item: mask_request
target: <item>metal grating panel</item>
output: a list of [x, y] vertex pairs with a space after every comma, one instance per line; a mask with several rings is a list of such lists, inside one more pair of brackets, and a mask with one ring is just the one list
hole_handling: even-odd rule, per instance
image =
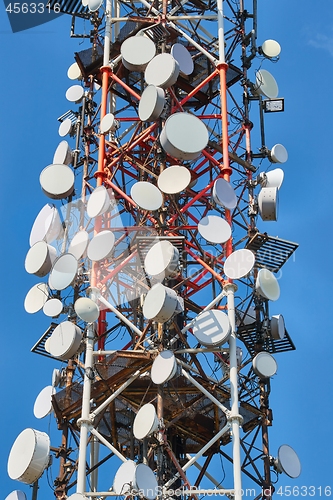
[[71, 15], [88, 19], [91, 17], [91, 13], [89, 12], [88, 8], [83, 6], [81, 0], [50, 0], [47, 4], [50, 8], [52, 10], [56, 9], [60, 9], [61, 13], [69, 14]]
[[270, 335], [265, 338], [261, 338], [259, 335], [255, 324], [244, 327], [239, 327], [237, 333], [239, 339], [243, 342], [253, 358], [260, 350], [264, 350], [272, 354], [281, 352], [285, 352], [297, 349], [296, 348], [286, 329], [285, 331], [285, 335], [283, 339], [274, 340]]
[[138, 251], [140, 259], [142, 266], [144, 265], [144, 261], [147, 254], [150, 249], [153, 245], [159, 241], [163, 241], [165, 240], [170, 241], [171, 244], [177, 248], [179, 252], [180, 258], [182, 258], [184, 247], [185, 237], [179, 237], [157, 236], [153, 236], [149, 237], [136, 236], [136, 240], [138, 247]]
[[55, 323], [51, 323], [51, 325], [37, 342], [31, 349], [31, 352], [45, 356], [60, 361], [59, 359], [54, 357], [49, 353], [45, 350], [45, 343], [47, 339], [51, 336], [54, 330], [54, 329], [59, 325]]
[[256, 256], [256, 265], [261, 268], [266, 268], [273, 272], [278, 272], [285, 263], [295, 251], [300, 246], [296, 243], [281, 239], [277, 237], [268, 236], [267, 233], [258, 233], [248, 241], [246, 245], [246, 248], [253, 251]]

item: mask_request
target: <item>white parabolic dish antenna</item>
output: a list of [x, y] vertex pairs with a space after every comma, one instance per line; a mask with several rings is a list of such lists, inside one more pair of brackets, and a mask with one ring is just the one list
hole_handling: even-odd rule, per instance
[[25, 269], [29, 274], [33, 274], [39, 277], [43, 277], [49, 273], [56, 258], [56, 249], [44, 241], [39, 241], [32, 246], [29, 250], [26, 256], [25, 263]]
[[260, 191], [258, 197], [258, 203], [259, 213], [263, 221], [276, 221], [278, 216], [278, 187], [263, 187]]
[[284, 319], [282, 315], [273, 315], [271, 319], [271, 325], [270, 323], [271, 329], [271, 335], [273, 339], [280, 340], [284, 338], [285, 334], [285, 326]]
[[198, 224], [198, 230], [202, 237], [208, 241], [215, 244], [220, 244], [224, 243], [230, 239], [231, 235], [231, 228], [228, 222], [221, 217], [214, 215], [208, 215], [200, 220]]
[[84, 94], [84, 90], [82, 86], [78, 85], [72, 85], [66, 92], [66, 96], [67, 100], [71, 102], [78, 103], [82, 100]]
[[253, 268], [255, 261], [255, 257], [253, 252], [247, 249], [241, 249], [237, 250], [228, 256], [224, 264], [224, 272], [227, 277], [231, 279], [239, 279], [248, 275]]
[[278, 86], [273, 76], [267, 70], [261, 69], [256, 74], [256, 89], [258, 93], [263, 95], [271, 99], [277, 98], [278, 94]]
[[72, 254], [78, 261], [84, 254], [87, 248], [89, 240], [89, 235], [87, 231], [83, 230], [81, 230], [75, 234], [68, 248], [68, 253]]
[[148, 85], [154, 85], [161, 88], [166, 89], [175, 84], [179, 75], [180, 70], [178, 62], [174, 58], [171, 54], [167, 53], [162, 53], [154, 57], [148, 64], [145, 70], [145, 75], [144, 73], [145, 80]]
[[67, 74], [68, 78], [72, 80], [81, 79], [82, 77], [81, 71], [77, 62], [74, 62], [68, 69]]
[[7, 496], [5, 500], [27, 500], [27, 498], [24, 492], [20, 490], [14, 490]]
[[131, 197], [140, 208], [144, 210], [158, 210], [161, 206], [163, 202], [163, 198], [162, 194], [157, 187], [149, 182], [143, 181], [139, 181], [134, 184], [131, 188]]
[[275, 301], [279, 298], [280, 294], [280, 289], [279, 284], [276, 278], [270, 270], [264, 268], [259, 270], [256, 281], [256, 291], [263, 297], [269, 300]]
[[114, 246], [115, 241], [115, 237], [113, 232], [109, 230], [103, 230], [94, 236], [92, 240], [88, 243], [87, 254], [88, 258], [92, 261], [98, 261], [109, 258], [112, 254]]
[[172, 351], [167, 350], [160, 352], [153, 362], [151, 370], [151, 378], [153, 383], [157, 385], [162, 384], [173, 378], [177, 371], [177, 361]]
[[99, 316], [99, 309], [96, 303], [91, 299], [87, 297], [81, 297], [76, 300], [74, 305], [74, 309], [79, 318], [88, 323], [91, 323], [97, 320]]
[[270, 154], [271, 161], [275, 163], [281, 163], [279, 164], [285, 163], [288, 159], [288, 153], [286, 148], [281, 144], [277, 144], [272, 147]]
[[115, 119], [114, 115], [111, 113], [107, 113], [103, 118], [101, 121], [100, 125], [101, 133], [104, 134], [108, 133], [110, 131], [114, 131], [117, 127], [117, 122]]
[[61, 199], [66, 197], [73, 193], [74, 185], [75, 178], [74, 173], [70, 167], [66, 165], [62, 164], [52, 164], [43, 169], [40, 175], [40, 183], [44, 194], [52, 199]]
[[82, 335], [81, 331], [79, 327], [73, 323], [69, 321], [64, 321], [57, 326], [54, 330], [50, 338], [49, 346], [49, 351], [53, 356], [63, 360], [67, 360], [74, 356], [77, 352], [79, 348], [82, 339]]
[[266, 177], [265, 187], [271, 188], [275, 188], [280, 189], [281, 186], [283, 182], [284, 176], [284, 171], [280, 168], [276, 168], [276, 169], [269, 171], [265, 173]]
[[72, 159], [72, 152], [70, 147], [67, 141], [63, 140], [58, 145], [54, 154], [53, 160], [53, 164], [63, 164], [68, 165], [71, 163]]
[[176, 311], [178, 304], [177, 293], [173, 290], [159, 283], [151, 288], [147, 294], [144, 302], [143, 309], [143, 315], [147, 318], [158, 322], [163, 323], [169, 320], [173, 315]]
[[159, 422], [156, 413], [155, 407], [150, 403], [149, 403], [142, 406], [138, 412], [134, 420], [133, 425], [133, 434], [137, 439], [142, 440], [146, 437], [151, 435], [158, 430], [158, 424]]
[[36, 418], [40, 419], [45, 417], [51, 413], [52, 409], [52, 397], [56, 392], [55, 387], [51, 385], [44, 387], [38, 395], [35, 401], [34, 405], [33, 412]]
[[255, 356], [252, 361], [254, 371], [260, 378], [264, 379], [269, 378], [275, 375], [277, 370], [277, 364], [275, 359], [272, 355], [267, 352], [262, 351]]
[[93, 218], [101, 215], [108, 211], [111, 205], [111, 201], [108, 190], [103, 185], [96, 187], [89, 197], [87, 204], [87, 213], [90, 218]]
[[25, 298], [24, 305], [26, 312], [31, 313], [35, 313], [41, 310], [49, 297], [49, 291], [48, 286], [44, 283], [38, 283], [32, 287], [28, 292]]
[[269, 40], [264, 41], [261, 47], [262, 52], [267, 58], [271, 58], [278, 57], [281, 51], [281, 47], [279, 43], [276, 41], [271, 39], [267, 39]]
[[200, 313], [195, 320], [193, 328], [193, 333], [199, 342], [203, 345], [209, 347], [222, 345], [229, 339], [231, 328], [228, 316], [223, 311], [217, 310], [209, 310]]
[[113, 484], [113, 491], [118, 495], [123, 495], [127, 493], [131, 490], [131, 486], [133, 483], [136, 466], [135, 462], [131, 460], [128, 460], [122, 464], [116, 472]]
[[292, 447], [284, 444], [279, 447], [278, 452], [278, 456], [276, 462], [276, 467], [279, 472], [284, 472], [288, 476], [292, 478], [296, 478], [300, 476], [301, 472], [301, 464], [298, 456]]
[[207, 146], [209, 138], [208, 131], [204, 123], [197, 117], [188, 113], [182, 112], [172, 114], [167, 120], [164, 127], [160, 135], [160, 142], [163, 149], [172, 157], [183, 160], [193, 160], [197, 158], [205, 147]]
[[121, 52], [123, 65], [130, 71], [136, 71], [143, 72], [151, 59], [155, 56], [156, 52], [156, 48], [154, 42], [149, 38], [145, 36], [133, 36], [128, 38], [122, 43], [120, 51]]
[[51, 289], [58, 290], [63, 290], [72, 284], [76, 276], [78, 268], [78, 263], [76, 258], [72, 254], [66, 253], [59, 257], [55, 260], [50, 274], [48, 282]]
[[63, 305], [61, 301], [57, 298], [51, 298], [44, 303], [43, 310], [44, 314], [49, 317], [56, 317], [60, 315], [63, 309]]
[[165, 103], [165, 94], [163, 89], [155, 86], [156, 85], [148, 85], [142, 93], [138, 108], [138, 114], [141, 121], [153, 121], [157, 120], [160, 116], [163, 110]]
[[30, 235], [29, 243], [31, 247], [36, 243], [43, 240], [47, 243], [52, 243], [59, 235], [62, 230], [62, 227], [59, 214], [55, 206], [50, 204], [46, 204], [40, 211], [37, 216], [32, 227]]
[[145, 271], [152, 276], [159, 276], [166, 277], [170, 276], [174, 274], [178, 266], [179, 260], [179, 252], [177, 248], [170, 242], [166, 240], [162, 240], [154, 244], [147, 253], [144, 262]]
[[223, 179], [219, 177], [215, 182], [213, 186], [212, 196], [216, 204], [221, 206], [227, 209], [232, 210], [237, 206], [237, 197], [235, 192], [233, 188], [230, 183]]
[[50, 446], [50, 441], [49, 437], [46, 433], [35, 430], [31, 428], [27, 428], [20, 433], [16, 439], [12, 447], [9, 455], [7, 468], [9, 477], [14, 480], [17, 480], [27, 484], [32, 484], [40, 478], [49, 462]]
[[167, 194], [175, 194], [179, 193], [187, 188], [191, 182], [191, 173], [186, 167], [182, 166], [175, 165], [167, 168], [159, 175], [157, 183], [158, 186], [161, 191]]
[[171, 55], [175, 58], [179, 65], [180, 69], [181, 72], [186, 75], [190, 75], [193, 71], [194, 67], [194, 64], [190, 53], [185, 46], [179, 43], [175, 43], [171, 48]]
[[158, 485], [157, 480], [153, 472], [147, 465], [141, 463], [137, 465], [135, 471], [134, 482], [136, 490], [141, 492], [143, 496], [146, 500], [155, 500], [158, 494]]
[[60, 137], [63, 137], [67, 135], [71, 132], [73, 124], [71, 120], [68, 118], [66, 118], [59, 126], [58, 132]]

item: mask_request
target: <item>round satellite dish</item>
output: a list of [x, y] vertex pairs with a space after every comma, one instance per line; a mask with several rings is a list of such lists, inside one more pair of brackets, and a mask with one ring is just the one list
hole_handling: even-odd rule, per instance
[[159, 422], [157, 416], [155, 408], [152, 404], [149, 403], [142, 406], [138, 412], [134, 420], [133, 427], [133, 434], [137, 439], [142, 440], [146, 437], [150, 436], [158, 430], [158, 426]]
[[191, 173], [187, 168], [183, 166], [175, 165], [167, 168], [159, 175], [157, 183], [158, 186], [161, 191], [167, 194], [175, 194], [185, 190], [189, 186], [191, 182]]
[[65, 140], [60, 142], [56, 149], [53, 159], [53, 164], [62, 164], [69, 165], [72, 161], [72, 152], [70, 147], [67, 141], [66, 142]]
[[146, 296], [143, 307], [143, 314], [145, 318], [161, 323], [163, 323], [167, 321], [173, 316], [176, 311], [178, 303], [177, 295], [175, 291], [165, 286], [160, 283], [153, 286], [149, 291]]
[[265, 173], [266, 178], [264, 187], [269, 188], [275, 188], [280, 189], [281, 186], [283, 182], [284, 176], [284, 172], [281, 168], [277, 168], [273, 170]]
[[85, 253], [88, 245], [89, 239], [89, 235], [87, 231], [83, 230], [81, 230], [75, 234], [68, 248], [68, 253], [72, 254], [78, 261]]
[[137, 205], [142, 209], [151, 211], [158, 210], [161, 206], [163, 202], [163, 198], [162, 194], [157, 187], [149, 182], [145, 181], [139, 181], [134, 184], [131, 188], [131, 196]]
[[244, 311], [241, 311], [241, 317], [242, 325], [246, 326], [252, 324], [256, 321], [256, 311], [254, 307], [249, 307], [245, 315], [244, 316]]
[[73, 357], [77, 352], [80, 346], [82, 339], [82, 335], [81, 331], [79, 327], [70, 321], [66, 321], [59, 324], [54, 330], [50, 338], [49, 349], [51, 355], [64, 361], [69, 359]]
[[145, 270], [149, 275], [154, 276], [161, 276], [165, 277], [174, 276], [178, 266], [179, 262], [179, 253], [178, 249], [174, 246], [168, 240], [164, 240], [158, 242], [153, 245], [147, 253], [144, 263]]
[[25, 263], [25, 269], [29, 274], [33, 274], [39, 277], [43, 277], [49, 273], [56, 258], [56, 249], [44, 241], [39, 241], [32, 246], [29, 250], [26, 256]]
[[73, 192], [74, 186], [74, 179], [75, 181], [74, 173], [70, 167], [66, 165], [62, 164], [52, 164], [43, 169], [40, 175], [40, 184], [45, 195], [53, 199], [60, 199], [68, 197]]
[[136, 468], [135, 462], [131, 460], [128, 460], [122, 464], [116, 472], [113, 484], [113, 491], [118, 495], [124, 495], [130, 492], [131, 488], [133, 485], [134, 476]]
[[156, 85], [148, 85], [142, 93], [138, 108], [138, 114], [141, 121], [153, 121], [157, 120], [160, 116], [163, 110], [165, 103], [165, 94], [163, 89], [155, 86]]
[[99, 261], [111, 257], [113, 250], [115, 241], [115, 237], [112, 231], [108, 230], [104, 230], [97, 234], [96, 234], [88, 244], [87, 253], [88, 258], [93, 261]]
[[78, 85], [72, 85], [66, 92], [66, 98], [71, 102], [77, 103], [81, 102], [82, 99], [84, 95], [84, 89], [82, 86]]
[[93, 218], [101, 215], [108, 211], [111, 205], [111, 201], [109, 195], [109, 191], [102, 185], [94, 189], [93, 193], [89, 197], [87, 205], [87, 213], [90, 218]]
[[256, 281], [256, 291], [263, 297], [269, 300], [275, 301], [279, 298], [280, 294], [280, 288], [277, 280], [273, 273], [267, 269], [264, 268], [259, 270]]
[[160, 87], [164, 89], [168, 88], [176, 83], [180, 70], [179, 65], [172, 55], [168, 53], [163, 53], [157, 55], [150, 61], [145, 70], [145, 75], [144, 73], [145, 80], [148, 85], [155, 85], [156, 87]]
[[152, 60], [156, 53], [156, 48], [154, 42], [149, 38], [145, 36], [133, 36], [128, 38], [122, 43], [120, 51], [122, 56], [122, 60], [123, 64], [128, 70], [133, 71], [143, 72], [150, 61]]
[[77, 273], [78, 267], [78, 263], [76, 258], [72, 254], [66, 253], [56, 259], [53, 265], [49, 278], [48, 282], [51, 289], [58, 290], [62, 290], [66, 288], [71, 285], [75, 278]]
[[283, 473], [292, 478], [296, 478], [300, 476], [301, 472], [301, 464], [298, 456], [292, 447], [288, 445], [281, 445], [278, 450], [278, 457], [275, 462], [278, 472]]
[[153, 362], [151, 370], [151, 378], [153, 383], [157, 385], [163, 384], [171, 379], [176, 375], [177, 369], [177, 361], [172, 351], [166, 350], [161, 352], [160, 352]]
[[14, 480], [17, 480], [27, 484], [31, 484], [37, 481], [41, 476], [49, 463], [50, 445], [50, 437], [45, 433], [29, 428], [27, 428], [20, 433], [16, 439], [12, 447], [9, 455], [7, 468], [9, 477]]
[[118, 122], [117, 121], [112, 113], [107, 113], [103, 118], [101, 121], [100, 125], [100, 129], [102, 134], [106, 134], [111, 131], [113, 131], [117, 129]]
[[263, 187], [260, 191], [258, 197], [258, 203], [259, 213], [263, 221], [276, 221], [278, 216], [278, 191], [277, 187]]
[[284, 319], [282, 315], [273, 315], [271, 319], [270, 328], [271, 326], [271, 335], [273, 339], [277, 340], [281, 340], [284, 338], [285, 334], [285, 326]]
[[272, 147], [270, 154], [270, 158], [273, 163], [281, 163], [279, 164], [285, 163], [288, 159], [288, 153], [285, 147], [281, 144], [277, 144]]
[[253, 252], [247, 249], [241, 249], [237, 250], [228, 256], [224, 264], [224, 272], [227, 277], [231, 279], [239, 279], [248, 275], [253, 268], [255, 260], [255, 256]]
[[94, 322], [98, 319], [99, 315], [99, 309], [97, 305], [94, 301], [86, 297], [82, 297], [77, 299], [74, 305], [74, 309], [79, 318], [88, 323]]
[[158, 494], [159, 490], [157, 480], [153, 472], [147, 465], [141, 463], [137, 465], [135, 470], [134, 481], [135, 490], [139, 491], [146, 500], [155, 500]]
[[214, 182], [212, 194], [214, 200], [216, 204], [232, 211], [237, 205], [237, 197], [235, 192], [233, 188], [230, 183], [223, 179], [219, 178]]
[[60, 137], [63, 137], [69, 134], [72, 130], [73, 125], [72, 121], [68, 118], [66, 118], [59, 126], [58, 132]]
[[273, 58], [278, 57], [281, 51], [281, 47], [279, 43], [274, 40], [271, 39], [264, 41], [261, 47], [261, 50], [264, 56], [268, 58]]
[[256, 74], [256, 89], [257, 93], [264, 95], [268, 98], [273, 99], [278, 96], [278, 86], [273, 76], [267, 70], [261, 69]]
[[186, 75], [190, 75], [193, 72], [194, 68], [194, 64], [191, 55], [185, 46], [179, 43], [175, 43], [171, 48], [171, 54], [178, 63], [181, 72]]
[[41, 310], [49, 297], [49, 291], [47, 285], [44, 283], [38, 283], [31, 288], [28, 292], [25, 298], [24, 305], [26, 312], [31, 313], [35, 313]]
[[33, 412], [35, 417], [39, 419], [43, 418], [50, 414], [52, 410], [52, 397], [56, 392], [55, 387], [51, 385], [45, 387], [38, 395], [35, 401]]
[[197, 158], [205, 147], [207, 146], [209, 138], [208, 131], [204, 123], [197, 117], [188, 113], [182, 112], [172, 114], [167, 120], [164, 127], [160, 135], [160, 142], [163, 149], [172, 157], [183, 160], [193, 160]]
[[27, 500], [27, 498], [24, 492], [19, 490], [14, 490], [7, 496], [5, 500]]
[[82, 76], [80, 68], [76, 61], [68, 68], [67, 74], [68, 78], [72, 80], [78, 80], [82, 78]]
[[63, 310], [63, 306], [62, 301], [56, 298], [52, 298], [52, 299], [47, 300], [43, 307], [43, 311], [46, 316], [54, 318], [59, 316], [62, 312]]
[[193, 328], [193, 333], [199, 342], [206, 347], [219, 346], [223, 345], [228, 339], [231, 332], [231, 328], [228, 316], [222, 311], [213, 309], [206, 311], [200, 313], [195, 320]]
[[262, 351], [258, 353], [252, 360], [253, 368], [254, 372], [261, 378], [264, 379], [269, 378], [275, 375], [277, 371], [277, 365], [276, 361], [272, 355], [267, 352]]
[[103, 2], [103, 0], [88, 0], [88, 8], [90, 12], [94, 12], [98, 11], [101, 6]]
[[46, 204], [41, 210], [37, 216], [32, 227], [30, 235], [29, 243], [31, 247], [36, 243], [43, 240], [47, 243], [52, 243], [60, 234], [62, 230], [62, 226], [60, 218], [58, 211], [55, 206], [50, 204]]
[[61, 371], [58, 369], [54, 369], [52, 375], [52, 386], [55, 387], [59, 386], [61, 379]]
[[231, 235], [231, 228], [228, 222], [222, 218], [218, 216], [214, 215], [208, 215], [200, 220], [198, 224], [198, 230], [201, 236], [211, 243], [216, 244], [220, 244], [224, 243], [230, 239]]

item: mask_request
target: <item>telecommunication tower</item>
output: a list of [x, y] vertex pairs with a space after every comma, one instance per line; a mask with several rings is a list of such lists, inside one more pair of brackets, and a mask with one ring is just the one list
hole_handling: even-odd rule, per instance
[[[283, 144], [265, 144], [265, 116], [285, 109], [276, 81], [267, 68], [279, 59], [280, 45], [274, 40], [261, 40], [257, 22], [257, 0], [158, 0], [85, 0], [81, 3], [62, 2], [61, 11], [72, 16], [71, 36], [87, 38], [86, 48], [75, 54], [67, 76], [74, 81], [65, 94], [70, 104], [59, 118], [60, 141], [51, 164], [42, 169], [39, 182], [47, 200], [33, 223], [25, 265], [26, 271], [39, 278], [26, 295], [25, 308], [28, 313], [44, 312], [51, 322], [31, 351], [50, 358], [58, 367], [53, 369], [52, 382], [39, 393], [33, 410], [38, 420], [53, 412], [59, 431], [59, 441], [52, 443], [41, 422], [19, 433], [8, 458], [8, 475], [13, 479], [33, 486], [33, 498], [38, 498], [38, 482], [51, 466], [56, 499], [83, 500], [87, 498], [130, 497], [183, 499], [222, 495], [241, 500], [245, 486], [255, 486], [258, 498], [271, 499], [279, 472], [296, 479], [302, 470], [296, 453], [287, 443], [272, 452], [269, 447], [268, 430], [273, 421], [269, 402], [270, 380], [277, 370], [275, 355], [295, 349], [281, 314], [270, 315], [270, 304], [279, 298], [280, 288], [277, 274], [299, 245], [267, 234], [264, 222], [277, 220], [278, 195], [285, 173], [275, 165], [285, 163], [289, 157]], [[25, 492], [15, 489], [6, 500], [25, 500]], [[78, 33], [82, 19], [92, 24], [89, 35]]]

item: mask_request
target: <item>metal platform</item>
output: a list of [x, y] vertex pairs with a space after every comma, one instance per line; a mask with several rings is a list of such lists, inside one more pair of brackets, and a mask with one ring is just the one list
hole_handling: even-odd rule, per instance
[[281, 239], [277, 237], [268, 236], [267, 233], [258, 233], [247, 241], [246, 248], [253, 251], [256, 256], [256, 265], [261, 268], [266, 268], [273, 272], [278, 272], [299, 246], [298, 243], [296, 243]]
[[264, 350], [272, 354], [281, 352], [285, 352], [295, 350], [296, 348], [294, 344], [287, 331], [285, 329], [285, 335], [283, 339], [279, 339], [277, 340], [268, 335], [264, 337], [257, 329], [255, 323], [245, 326], [239, 327], [237, 331], [237, 336], [245, 345], [252, 357], [256, 355], [260, 350]]
[[51, 322], [50, 326], [42, 336], [37, 342], [31, 349], [31, 352], [45, 356], [50, 358], [59, 360], [60, 359], [56, 358], [46, 351], [45, 346], [46, 341], [50, 338], [54, 330], [58, 325], [59, 324]]

